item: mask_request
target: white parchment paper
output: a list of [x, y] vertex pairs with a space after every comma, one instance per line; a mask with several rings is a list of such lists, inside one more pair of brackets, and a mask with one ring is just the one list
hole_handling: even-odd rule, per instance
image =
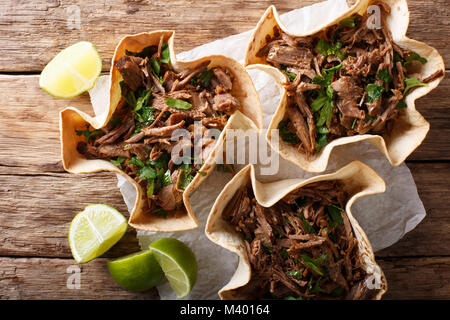
[[[355, 203], [352, 210], [356, 218], [364, 229], [375, 251], [385, 248], [396, 242], [406, 233], [413, 229], [424, 218], [426, 213], [417, 191], [412, 175], [405, 164], [393, 168], [382, 154], [368, 143], [362, 142], [334, 148], [326, 173], [335, 171], [353, 160], [361, 160], [373, 168], [385, 180], [387, 187], [386, 193], [362, 198]], [[237, 267], [237, 256], [209, 241], [203, 233], [208, 214], [216, 198], [224, 186], [231, 178], [230, 174], [214, 171], [191, 196], [191, 203], [200, 225], [194, 230], [170, 233], [154, 233], [138, 231], [137, 236], [142, 248], [146, 250], [151, 242], [161, 237], [175, 237], [186, 243], [195, 253], [199, 267], [197, 283], [187, 299], [218, 299], [217, 291], [228, 282]], [[291, 32], [305, 31], [318, 25], [323, 25], [348, 9], [346, 0], [331, 0], [288, 12], [280, 17]], [[246, 32], [200, 46], [190, 51], [177, 54], [178, 60], [191, 60], [212, 54], [222, 54], [243, 62], [246, 47], [252, 32]], [[268, 74], [258, 70], [249, 70], [263, 105], [264, 126], [267, 127], [280, 99], [280, 88]], [[92, 105], [96, 114], [104, 113], [108, 100], [108, 76], [100, 78], [90, 92]], [[289, 178], [304, 178], [315, 175], [302, 170], [284, 159], [280, 158], [280, 170], [276, 176], [258, 176], [259, 181], [271, 181]], [[118, 175], [118, 185], [130, 212], [136, 197], [135, 189], [125, 179]], [[166, 281], [158, 287], [161, 299], [176, 299]]]

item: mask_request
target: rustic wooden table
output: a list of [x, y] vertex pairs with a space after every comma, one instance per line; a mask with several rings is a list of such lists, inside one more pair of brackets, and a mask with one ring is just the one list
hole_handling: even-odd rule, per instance
[[[150, 1], [130, 0], [98, 1], [53, 0], [21, 1], [8, 0], [0, 2], [0, 271], [0, 299], [143, 299], [157, 297], [156, 291], [137, 294], [120, 289], [108, 274], [105, 262], [108, 258], [121, 256], [139, 249], [134, 230], [129, 230], [124, 238], [103, 257], [81, 266], [81, 290], [67, 289], [68, 267], [76, 264], [72, 258], [67, 239], [69, 224], [75, 214], [91, 203], [108, 203], [123, 212], [128, 212], [116, 185], [115, 175], [106, 173], [75, 175], [64, 172], [60, 159], [58, 111], [68, 105], [89, 111], [90, 106], [87, 94], [68, 100], [55, 99], [43, 92], [38, 85], [39, 73], [52, 57], [63, 48], [80, 40], [88, 40], [96, 45], [103, 60], [103, 70], [107, 73], [116, 43], [123, 35], [159, 29], [175, 29], [177, 33], [175, 43], [177, 51], [184, 51], [207, 42], [251, 29], [268, 6], [274, 2], [282, 13], [317, 1], [285, 1], [253, 0], [249, 1], [195, 0]], [[428, 215], [418, 226], [394, 246], [377, 253], [377, 260], [385, 272], [389, 283], [388, 299], [450, 298], [450, 218], [449, 213], [450, 175], [450, 118], [448, 97], [450, 82], [448, 75], [436, 90], [417, 102], [418, 109], [431, 124], [431, 129], [424, 143], [408, 158], [407, 165], [411, 170]], [[426, 42], [439, 50], [446, 63], [450, 66], [450, 8], [448, 0], [409, 0], [411, 15], [408, 36]], [[72, 18], [78, 9], [80, 14], [80, 30]]]

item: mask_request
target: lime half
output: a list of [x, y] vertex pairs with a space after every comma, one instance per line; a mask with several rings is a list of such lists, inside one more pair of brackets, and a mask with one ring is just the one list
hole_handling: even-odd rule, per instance
[[135, 291], [139, 292], [148, 290], [160, 283], [164, 277], [164, 273], [150, 250], [135, 253], [113, 260], [106, 262], [111, 275], [118, 284], [123, 288], [131, 291]]
[[149, 247], [162, 269], [171, 287], [175, 292], [179, 299], [185, 298], [189, 294], [197, 279], [197, 264], [195, 256], [191, 249], [182, 242], [176, 239], [170, 238], [162, 238], [152, 243]]
[[51, 95], [60, 98], [70, 98], [76, 96], [93, 87], [97, 78], [100, 74], [102, 67], [102, 61], [96, 49], [92, 43], [85, 41], [81, 41], [63, 50], [54, 57], [46, 66], [40, 75], [39, 84], [42, 89]]
[[79, 263], [85, 263], [103, 254], [122, 238], [127, 229], [127, 221], [123, 215], [115, 209], [109, 206], [101, 204], [94, 204], [86, 207], [84, 211], [78, 213], [72, 221], [69, 230], [69, 243], [74, 259]]

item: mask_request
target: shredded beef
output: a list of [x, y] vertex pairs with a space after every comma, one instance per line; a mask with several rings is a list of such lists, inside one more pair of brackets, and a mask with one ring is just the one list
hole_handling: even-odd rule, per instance
[[259, 299], [270, 298], [334, 299], [362, 299], [373, 298], [377, 290], [371, 290], [364, 286], [365, 273], [360, 264], [360, 257], [356, 239], [344, 208], [348, 197], [344, 191], [342, 182], [335, 180], [312, 183], [291, 192], [270, 208], [263, 207], [256, 202], [250, 185], [241, 187], [227, 205], [221, 216], [243, 237], [247, 253], [252, 269], [251, 280], [246, 286], [236, 289], [246, 293], [251, 298]]
[[[414, 72], [426, 61], [416, 53], [402, 48], [394, 43], [386, 21], [391, 9], [383, 3], [378, 3], [381, 9], [381, 29], [369, 28], [367, 23], [370, 16], [367, 12], [363, 15], [355, 14], [347, 19], [353, 19], [355, 26], [349, 26], [338, 23], [307, 37], [294, 37], [277, 28], [273, 37], [267, 36], [265, 45], [258, 51], [257, 56], [265, 59], [267, 63], [279, 69], [286, 74], [288, 81], [284, 85], [290, 98], [283, 121], [289, 126], [293, 126], [298, 139], [294, 139], [290, 136], [281, 137], [285, 142], [295, 145], [300, 152], [310, 156], [319, 151], [329, 142], [340, 137], [369, 133], [382, 135], [389, 132], [399, 113], [402, 112], [400, 103], [404, 98], [405, 80], [414, 77], [425, 84], [444, 76], [444, 70], [437, 70], [424, 79]], [[304, 96], [296, 96], [301, 91]], [[300, 108], [301, 114], [295, 111]]]
[[[184, 190], [194, 178], [212, 151], [216, 143], [215, 134], [209, 134], [208, 129], [223, 130], [230, 116], [240, 107], [238, 101], [233, 95], [233, 73], [225, 67], [217, 66], [207, 69], [211, 61], [205, 61], [189, 69], [179, 72], [173, 70], [171, 64], [163, 60], [167, 53], [167, 44], [162, 36], [157, 46], [150, 46], [139, 52], [128, 52], [115, 62], [115, 66], [122, 75], [123, 81], [120, 85], [124, 104], [120, 103], [109, 123], [103, 128], [95, 130], [89, 127], [85, 130], [77, 130], [77, 135], [83, 136], [77, 146], [78, 152], [90, 159], [104, 159], [110, 161], [129, 175], [143, 188], [147, 204], [144, 210], [149, 213], [164, 216], [185, 212], [182, 195]], [[188, 132], [187, 136], [179, 141], [172, 136], [177, 129], [184, 129]], [[201, 148], [199, 154], [194, 154], [194, 141], [198, 141]], [[199, 136], [193, 132], [195, 120], [201, 128]], [[199, 158], [199, 163], [190, 160]]]

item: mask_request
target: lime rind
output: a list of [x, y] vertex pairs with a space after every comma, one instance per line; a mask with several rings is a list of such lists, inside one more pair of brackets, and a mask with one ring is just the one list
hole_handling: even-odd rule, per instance
[[69, 228], [69, 244], [74, 260], [81, 264], [85, 263], [103, 254], [122, 238], [127, 229], [127, 222], [124, 216], [114, 208], [106, 205], [97, 204], [87, 206], [84, 210], [76, 215], [72, 221]]
[[188, 296], [196, 282], [198, 268], [195, 256], [191, 249], [182, 242], [176, 239], [170, 238], [162, 238], [150, 244], [149, 248], [153, 252], [156, 259], [159, 263], [169, 283], [169, 284], [176, 294], [178, 299], [182, 299]]
[[[69, 99], [79, 95], [93, 88], [97, 79], [100, 75], [102, 70], [102, 61], [97, 49], [92, 43], [86, 41], [82, 41], [64, 49], [53, 58], [44, 68], [39, 79], [39, 84], [40, 88], [50, 95], [56, 98]], [[82, 46], [84, 46], [94, 54], [97, 59], [95, 61], [97, 72], [88, 78], [82, 74], [76, 69], [71, 60], [75, 60], [76, 58], [67, 57], [71, 50], [73, 51]], [[71, 94], [60, 94], [48, 88], [49, 84], [57, 79], [53, 78], [55, 73], [59, 73], [62, 65], [62, 67], [67, 67], [71, 69], [69, 73], [82, 82], [84, 85], [76, 90]], [[83, 62], [77, 60], [78, 64]], [[89, 63], [86, 59], [85, 64]], [[90, 65], [93, 66], [92, 62]]]
[[114, 280], [123, 288], [131, 291], [140, 292], [148, 290], [159, 284], [164, 278], [164, 274], [153, 254], [150, 250], [145, 250], [112, 260], [107, 262], [107, 266], [110, 273]]

